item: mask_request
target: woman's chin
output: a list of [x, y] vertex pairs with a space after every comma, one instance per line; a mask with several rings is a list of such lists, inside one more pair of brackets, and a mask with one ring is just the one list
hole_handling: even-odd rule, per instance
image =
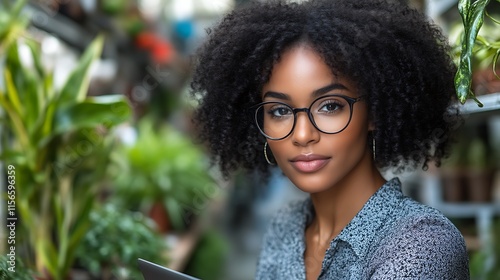
[[301, 178], [301, 180], [291, 180], [292, 183], [300, 190], [307, 193], [311, 194], [318, 193], [326, 191], [332, 187], [332, 181], [324, 182], [324, 180], [313, 180], [317, 178], [311, 178], [309, 179], [305, 178]]

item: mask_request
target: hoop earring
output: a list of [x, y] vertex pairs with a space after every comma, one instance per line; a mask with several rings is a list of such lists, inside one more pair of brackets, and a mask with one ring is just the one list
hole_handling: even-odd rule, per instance
[[372, 135], [372, 145], [373, 159], [376, 160], [376, 144], [375, 139]]
[[266, 140], [264, 147], [264, 155], [266, 160], [269, 165], [275, 165], [275, 163], [272, 163], [269, 159], [267, 153], [267, 146], [268, 144]]

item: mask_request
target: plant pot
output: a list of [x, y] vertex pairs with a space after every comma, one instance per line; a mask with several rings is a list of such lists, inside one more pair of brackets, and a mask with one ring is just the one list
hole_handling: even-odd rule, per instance
[[494, 202], [496, 203], [500, 203], [500, 169], [498, 169], [495, 173], [492, 186], [493, 198]]
[[160, 203], [161, 202], [157, 202], [152, 205], [152, 206], [149, 212], [149, 216], [155, 223], [157, 227], [158, 232], [164, 234], [171, 230], [172, 226], [171, 225], [170, 219], [165, 207], [164, 204]]
[[447, 202], [453, 202], [451, 203], [461, 202], [465, 200], [465, 177], [460, 169], [444, 169], [441, 174], [441, 179], [443, 196], [443, 200]]
[[467, 181], [467, 195], [468, 201], [473, 202], [479, 203], [484, 202], [492, 202], [492, 194], [494, 171], [490, 170], [470, 169], [466, 171]]
[[[484, 69], [479, 70], [475, 70], [472, 77], [472, 86], [476, 95], [483, 95], [491, 93], [500, 92], [500, 81], [495, 75], [492, 69], [491, 65]], [[496, 70], [500, 73], [500, 68]]]

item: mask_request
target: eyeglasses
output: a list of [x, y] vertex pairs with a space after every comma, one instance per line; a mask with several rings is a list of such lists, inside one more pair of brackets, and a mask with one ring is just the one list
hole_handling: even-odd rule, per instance
[[329, 134], [335, 134], [344, 130], [349, 124], [351, 120], [354, 104], [364, 97], [353, 98], [342, 95], [333, 94], [320, 97], [313, 101], [309, 108], [293, 108], [287, 104], [282, 102], [265, 102], [252, 106], [252, 109], [255, 108], [255, 121], [261, 133], [267, 138], [273, 140], [280, 140], [289, 136], [294, 129], [297, 117], [297, 113], [302, 112], [306, 112], [311, 122], [315, 128], [324, 133]]

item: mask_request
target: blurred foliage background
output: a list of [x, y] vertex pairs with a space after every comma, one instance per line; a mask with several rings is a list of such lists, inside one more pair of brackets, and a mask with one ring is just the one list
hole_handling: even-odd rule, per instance
[[[225, 13], [247, 1], [239, 0], [0, 0], [0, 168], [15, 165], [16, 181], [16, 274], [9, 273], [7, 234], [5, 228], [0, 229], [0, 279], [142, 279], [135, 263], [139, 257], [206, 279], [252, 279], [262, 236], [271, 214], [289, 201], [303, 198], [305, 194], [298, 191], [277, 170], [266, 185], [254, 174], [237, 174], [230, 181], [223, 181], [215, 168], [211, 166], [203, 147], [192, 142], [193, 129], [190, 115], [196, 103], [188, 95], [192, 55], [204, 39], [207, 28], [215, 24]], [[448, 33], [457, 65], [467, 50], [465, 91], [458, 92], [467, 99], [476, 98], [485, 105], [480, 111], [474, 102], [467, 101], [461, 109], [465, 120], [450, 158], [440, 171], [432, 170], [426, 173], [398, 174], [407, 186], [417, 185], [415, 198], [446, 211], [466, 237], [471, 258], [471, 269], [474, 279], [496, 279], [500, 254], [497, 227], [478, 227], [478, 220], [494, 223], [500, 199], [500, 157], [499, 82], [493, 70], [497, 70], [500, 10], [498, 1], [410, 0], [410, 4], [424, 11]], [[3, 194], [0, 206], [0, 218], [5, 221], [7, 214], [6, 175], [0, 186]], [[428, 200], [422, 195], [436, 180], [440, 190]], [[475, 38], [467, 28], [478, 30], [479, 36], [465, 46], [463, 38]], [[481, 13], [486, 15], [483, 25], [478, 29], [477, 20]], [[479, 213], [491, 213], [484, 219]]]

